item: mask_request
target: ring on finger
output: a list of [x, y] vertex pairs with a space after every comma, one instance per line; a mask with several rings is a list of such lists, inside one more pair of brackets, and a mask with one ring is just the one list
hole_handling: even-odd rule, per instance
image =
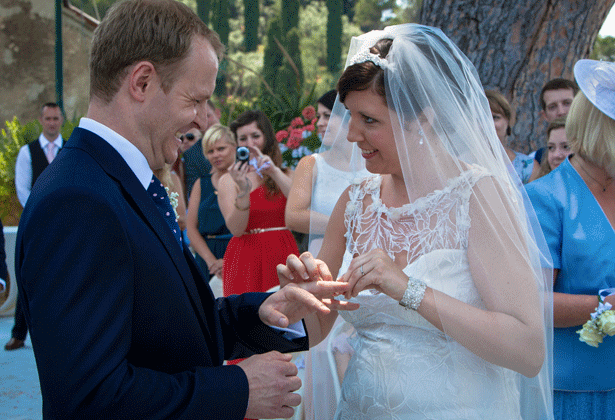
[[364, 276], [365, 274], [363, 269], [363, 265], [361, 265], [360, 268], [361, 276]]

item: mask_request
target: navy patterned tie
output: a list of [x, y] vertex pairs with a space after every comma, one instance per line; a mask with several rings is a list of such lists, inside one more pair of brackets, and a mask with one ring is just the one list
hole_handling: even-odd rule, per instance
[[182, 240], [181, 231], [177, 223], [175, 211], [171, 205], [170, 201], [164, 186], [157, 177], [153, 176], [149, 186], [147, 190], [175, 237], [181, 248], [182, 246]]

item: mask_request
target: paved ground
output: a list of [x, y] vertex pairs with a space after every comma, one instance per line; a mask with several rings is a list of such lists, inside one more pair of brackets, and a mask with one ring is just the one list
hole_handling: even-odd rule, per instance
[[42, 407], [40, 389], [34, 356], [29, 338], [26, 341], [26, 347], [18, 350], [10, 351], [5, 351], [3, 346], [10, 338], [10, 334], [13, 323], [13, 317], [0, 317], [0, 420], [40, 420], [42, 416]]

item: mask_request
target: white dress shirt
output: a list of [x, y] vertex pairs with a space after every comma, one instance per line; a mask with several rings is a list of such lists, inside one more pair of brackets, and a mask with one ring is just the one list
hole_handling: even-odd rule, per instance
[[[22, 146], [18, 154], [15, 166], [15, 181], [17, 196], [20, 203], [24, 208], [29, 197], [32, 185], [32, 162], [29, 145]], [[38, 140], [41, 148], [44, 153], [49, 142], [41, 132]], [[62, 146], [62, 139], [61, 135], [59, 135], [53, 142], [56, 146], [54, 158]]]

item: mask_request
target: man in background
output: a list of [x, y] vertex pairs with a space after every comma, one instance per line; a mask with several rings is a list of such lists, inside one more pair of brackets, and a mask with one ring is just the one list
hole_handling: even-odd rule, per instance
[[[39, 120], [42, 126], [42, 131], [38, 139], [22, 147], [18, 154], [15, 167], [15, 185], [19, 202], [24, 208], [30, 195], [31, 189], [40, 175], [55, 158], [65, 142], [59, 133], [64, 121], [61, 110], [57, 103], [49, 102], [42, 106]], [[10, 351], [24, 347], [27, 334], [27, 326], [23, 312], [21, 299], [18, 294], [14, 317], [14, 324], [11, 334], [11, 338], [5, 345], [5, 350]]]
[[[565, 117], [568, 113], [571, 104], [578, 90], [577, 84], [572, 80], [561, 78], [555, 78], [546, 83], [543, 87], [540, 94], [540, 100], [541, 108], [540, 115], [548, 124], [560, 117]], [[540, 163], [544, 152], [547, 148], [543, 147], [535, 152], [534, 158]]]
[[19, 152], [16, 160], [15, 169], [15, 182], [18, 199], [23, 208], [30, 194], [31, 189], [37, 179], [43, 171], [55, 157], [62, 147], [64, 142], [61, 136], [60, 131], [64, 121], [61, 110], [58, 104], [53, 102], [48, 102], [42, 106], [39, 120], [42, 126], [42, 131], [38, 139], [22, 147]]

